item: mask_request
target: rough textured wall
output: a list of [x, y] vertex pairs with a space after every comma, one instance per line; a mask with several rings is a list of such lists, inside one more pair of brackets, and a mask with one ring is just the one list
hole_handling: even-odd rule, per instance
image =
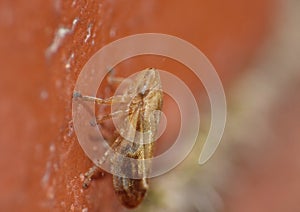
[[127, 35], [145, 32], [158, 32], [172, 34], [187, 40], [201, 49], [211, 59], [226, 86], [230, 84], [249, 61], [268, 33], [273, 1], [267, 0], [243, 1], [235, 0], [223, 1], [219, 0], [207, 1], [191, 0], [183, 2], [178, 0], [170, 1], [151, 0], [147, 1], [129, 0], [86, 1], [74, 0], [13, 1], [0, 0], [0, 88], [1, 95], [0, 102], [0, 168], [1, 172], [0, 183], [0, 210], [21, 211], [48, 211], [53, 208], [62, 211], [120, 211], [124, 209], [117, 200], [112, 189], [111, 176], [106, 174], [98, 180], [87, 190], [82, 190], [80, 175], [91, 166], [90, 160], [85, 156], [74, 135], [71, 122], [71, 98], [75, 81], [81, 69], [93, 53], [107, 43]]

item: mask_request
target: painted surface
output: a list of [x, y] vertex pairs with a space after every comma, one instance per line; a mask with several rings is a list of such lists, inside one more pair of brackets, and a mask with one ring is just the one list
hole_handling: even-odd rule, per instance
[[[273, 8], [271, 0], [240, 1], [236, 0], [223, 1], [219, 0], [207, 1], [192, 0], [184, 2], [177, 0], [171, 2], [157, 0], [147, 1], [124, 0], [90, 1], [69, 0], [21, 1], [1, 0], [0, 5], [0, 88], [1, 95], [0, 102], [0, 167], [1, 173], [0, 210], [22, 211], [40, 211], [52, 209], [63, 211], [122, 211], [123, 209], [112, 190], [111, 176], [104, 173], [87, 191], [81, 188], [81, 176], [92, 164], [84, 154], [76, 139], [71, 122], [71, 98], [75, 81], [82, 67], [93, 53], [110, 41], [130, 34], [146, 32], [158, 32], [171, 34], [189, 41], [201, 49], [215, 65], [225, 86], [229, 86], [239, 74], [240, 70], [245, 67], [266, 37], [269, 31]], [[159, 66], [173, 68], [160, 59], [153, 62]], [[136, 68], [135, 62], [125, 64], [127, 74], [131, 68]], [[193, 81], [192, 76], [187, 76], [187, 80]]]

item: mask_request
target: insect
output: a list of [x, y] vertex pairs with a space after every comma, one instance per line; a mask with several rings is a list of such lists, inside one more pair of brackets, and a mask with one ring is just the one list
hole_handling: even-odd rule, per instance
[[[105, 104], [109, 105], [120, 104], [118, 110], [103, 117], [97, 120], [97, 124], [101, 124], [105, 120], [118, 116], [118, 121], [122, 122], [120, 125], [123, 133], [119, 133], [114, 141], [111, 145], [111, 149], [125, 156], [130, 158], [142, 160], [153, 157], [153, 148], [156, 134], [161, 114], [156, 111], [161, 111], [163, 100], [163, 93], [161, 89], [161, 83], [159, 73], [155, 68], [148, 68], [138, 73], [128, 84], [124, 89], [123, 95], [115, 96], [105, 99], [82, 95], [77, 92], [72, 96], [85, 101], [93, 101], [97, 104]], [[122, 160], [115, 158], [117, 160], [113, 169], [117, 170], [121, 170], [125, 172], [136, 172], [143, 178], [139, 179], [134, 179], [113, 175], [113, 185], [115, 192], [124, 206], [128, 208], [133, 208], [139, 205], [142, 201], [149, 187], [146, 175], [150, 171], [151, 167], [143, 162], [136, 164], [127, 164]], [[107, 151], [97, 164], [92, 167], [84, 174], [85, 178], [82, 186], [87, 189], [92, 177], [99, 168], [97, 167], [102, 164], [109, 152]], [[143, 136], [143, 133], [147, 133], [147, 136]], [[133, 141], [128, 141], [130, 137]]]

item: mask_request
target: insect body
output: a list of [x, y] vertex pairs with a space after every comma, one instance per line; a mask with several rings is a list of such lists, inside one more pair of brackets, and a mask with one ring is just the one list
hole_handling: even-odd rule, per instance
[[[142, 160], [153, 157], [153, 146], [160, 118], [160, 113], [156, 113], [162, 109], [163, 94], [161, 88], [161, 83], [158, 71], [154, 69], [150, 68], [138, 73], [132, 81], [124, 88], [123, 95], [115, 96], [108, 99], [103, 99], [87, 96], [83, 96], [77, 93], [74, 97], [78, 97], [84, 100], [90, 101], [94, 101], [99, 104], [118, 104], [117, 111], [105, 116], [96, 122], [101, 123], [105, 120], [114, 116], [118, 116], [117, 121], [122, 123], [118, 123], [120, 132], [115, 141], [111, 144], [111, 148], [116, 152], [130, 158], [136, 159], [142, 162], [137, 163], [127, 163], [123, 161], [118, 157], [113, 158], [115, 165], [111, 168], [117, 171], [131, 175], [137, 175], [142, 177], [139, 179], [132, 179], [125, 176], [113, 176], [113, 181], [114, 189], [122, 204], [129, 208], [133, 208], [140, 204], [146, 194], [148, 187], [148, 180], [146, 177], [150, 170], [149, 164], [144, 163]], [[93, 175], [98, 168], [97, 166], [93, 166], [85, 175], [85, 180], [83, 186], [87, 187]], [[99, 160], [99, 166], [105, 160], [105, 156], [110, 152], [106, 152], [101, 160]]]

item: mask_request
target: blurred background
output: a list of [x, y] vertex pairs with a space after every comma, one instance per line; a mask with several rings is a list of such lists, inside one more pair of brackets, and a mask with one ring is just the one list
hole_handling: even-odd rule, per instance
[[[196, 164], [210, 123], [209, 102], [202, 84], [182, 65], [164, 58], [151, 57], [128, 60], [116, 68], [116, 74], [125, 76], [146, 67], [156, 67], [175, 73], [189, 86], [196, 97], [201, 115], [201, 127], [198, 142], [188, 158], [171, 172], [151, 180], [151, 188], [145, 200], [135, 211], [152, 211], [249, 212], [300, 211], [300, 161], [298, 157], [300, 117], [300, 101], [298, 93], [300, 86], [300, 12], [300, 2], [296, 0], [230, 0], [226, 1], [216, 0], [207, 1], [201, 0], [174, 1], [102, 0], [89, 1], [71, 0], [20, 1], [0, 0], [0, 132], [0, 211], [126, 211], [115, 196], [112, 185], [111, 175], [103, 172], [86, 191], [82, 189], [82, 174], [93, 164], [85, 155], [77, 141], [72, 125], [71, 106], [72, 94], [76, 80], [83, 66], [95, 52], [108, 43], [128, 35], [146, 32], [156, 32], [170, 34], [186, 40], [200, 49], [214, 65], [224, 86], [228, 109], [227, 123], [221, 144], [211, 160], [203, 166]], [[163, 109], [168, 119], [168, 130], [159, 143], [157, 151], [163, 151], [170, 145], [178, 130], [178, 110], [167, 96]], [[109, 96], [109, 92], [100, 91], [100, 95]]]

